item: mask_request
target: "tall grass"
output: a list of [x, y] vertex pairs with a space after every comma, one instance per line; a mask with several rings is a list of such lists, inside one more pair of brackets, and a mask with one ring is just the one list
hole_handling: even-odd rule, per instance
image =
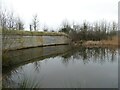
[[[4, 80], [2, 86], [3, 90], [5, 88], [22, 88], [24, 90], [30, 88], [41, 88], [41, 81], [38, 80], [38, 77], [31, 75], [27, 75], [24, 73], [25, 74], [20, 73], [16, 76], [18, 77], [15, 77], [14, 81], [13, 78], [9, 77], [8, 76], [5, 80], [4, 78], [5, 82]], [[16, 73], [15, 71], [16, 75], [18, 72]]]
[[30, 78], [26, 77], [22, 78], [24, 79], [19, 83], [19, 88], [24, 88], [22, 89], [29, 88], [39, 88], [40, 87], [39, 82], [38, 82], [35, 80], [31, 80]]
[[119, 43], [118, 39], [119, 40], [118, 36], [115, 36], [111, 37], [111, 39], [103, 40], [101, 42], [106, 45], [118, 45]]

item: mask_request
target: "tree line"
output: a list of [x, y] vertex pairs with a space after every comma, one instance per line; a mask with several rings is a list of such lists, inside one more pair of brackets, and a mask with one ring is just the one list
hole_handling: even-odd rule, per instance
[[[98, 40], [107, 39], [114, 35], [116, 35], [118, 28], [117, 23], [113, 21], [114, 22], [108, 22], [104, 20], [102, 21], [91, 23], [90, 23], [86, 21], [81, 24], [75, 24], [74, 21], [71, 25], [67, 20], [64, 20], [62, 23], [62, 27], [60, 27], [58, 31], [61, 32], [67, 33], [72, 39], [73, 41], [86, 40], [95, 40], [93, 41]], [[15, 17], [14, 13], [13, 12], [9, 12], [6, 10], [0, 10], [0, 28], [2, 28], [2, 30], [22, 30], [26, 29], [24, 27], [25, 25], [23, 21], [20, 17]], [[29, 24], [29, 30], [32, 31], [38, 31], [39, 27], [39, 21], [38, 16], [39, 15], [35, 14], [32, 19], [31, 22], [31, 24]], [[49, 30], [47, 26], [46, 25], [43, 27], [43, 31], [47, 32]], [[54, 32], [54, 30], [51, 31]]]
[[88, 40], [98, 41], [99, 40], [108, 39], [109, 37], [109, 40], [112, 36], [117, 35], [118, 28], [117, 23], [113, 21], [113, 22], [108, 23], [108, 22], [104, 20], [102, 21], [91, 23], [86, 22], [86, 21], [81, 24], [77, 24], [73, 23], [74, 24], [69, 24], [69, 23], [68, 21], [64, 21], [62, 24], [62, 26], [59, 30], [59, 32], [63, 32], [69, 34], [69, 35], [72, 39], [73, 41]]
[[[14, 13], [15, 12], [9, 12], [6, 10], [2, 10], [0, 7], [0, 28], [3, 30], [24, 30], [25, 29], [25, 25], [23, 20], [18, 16], [16, 17]], [[37, 14], [35, 14], [35, 16], [34, 14], [30, 24], [29, 25], [29, 30], [32, 31], [37, 31], [38, 29], [39, 22]]]

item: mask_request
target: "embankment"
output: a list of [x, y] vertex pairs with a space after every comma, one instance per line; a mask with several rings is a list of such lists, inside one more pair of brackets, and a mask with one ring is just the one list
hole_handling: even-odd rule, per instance
[[70, 43], [70, 39], [69, 36], [63, 33], [49, 32], [38, 32], [22, 31], [13, 30], [15, 31], [8, 30], [10, 31], [6, 30], [8, 31], [4, 31], [3, 33], [2, 40], [2, 47], [3, 45], [2, 49], [5, 50], [15, 50], [19, 49], [28, 48], [42, 46], [57, 45], [69, 44]]

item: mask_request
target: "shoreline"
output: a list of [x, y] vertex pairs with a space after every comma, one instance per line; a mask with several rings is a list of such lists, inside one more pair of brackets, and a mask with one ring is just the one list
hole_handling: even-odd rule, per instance
[[120, 47], [120, 41], [119, 37], [115, 36], [113, 37], [112, 38], [112, 39], [103, 40], [97, 41], [90, 40], [86, 41], [81, 41], [73, 42], [74, 47], [75, 46], [79, 46], [92, 47]]

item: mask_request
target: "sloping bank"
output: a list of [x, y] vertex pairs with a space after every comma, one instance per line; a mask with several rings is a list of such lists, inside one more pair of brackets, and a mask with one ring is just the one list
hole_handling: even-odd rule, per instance
[[2, 45], [3, 46], [2, 49], [5, 50], [14, 50], [26, 48], [35, 47], [42, 46], [57, 45], [69, 44], [70, 43], [70, 39], [68, 35], [64, 33], [56, 32], [34, 32], [26, 31], [10, 30], [6, 30], [1, 33], [3, 34]]

